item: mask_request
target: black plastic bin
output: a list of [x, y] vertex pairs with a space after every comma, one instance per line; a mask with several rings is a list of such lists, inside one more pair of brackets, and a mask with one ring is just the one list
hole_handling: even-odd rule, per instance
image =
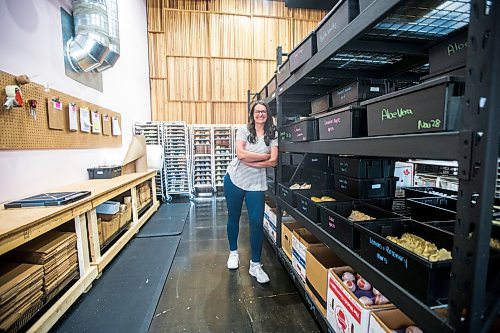
[[328, 111], [330, 107], [330, 95], [328, 94], [323, 96], [322, 96], [313, 100], [310, 102], [311, 106], [311, 114], [316, 114]]
[[[319, 209], [322, 228], [331, 235], [350, 248], [354, 250], [359, 250], [359, 231], [352, 226], [359, 223], [363, 224], [368, 223], [373, 223], [385, 220], [398, 219], [402, 219], [404, 218], [392, 212], [373, 206], [361, 201], [348, 201], [344, 202], [336, 202], [326, 203], [319, 205]], [[356, 210], [375, 218], [375, 220], [365, 221], [350, 221], [348, 218], [353, 210]]]
[[335, 190], [354, 198], [362, 199], [382, 197], [391, 197], [395, 196], [396, 184], [398, 179], [397, 177], [387, 178], [360, 179], [341, 175], [335, 174]]
[[329, 189], [325, 190], [303, 190], [295, 192], [295, 206], [298, 211], [306, 216], [315, 223], [320, 223], [319, 212], [319, 205], [328, 203], [327, 202], [317, 203], [312, 200], [311, 197], [315, 196], [317, 197], [328, 196], [336, 200], [333, 202], [347, 201], [351, 201], [354, 199], [352, 198], [334, 191], [333, 189]]
[[456, 130], [460, 118], [462, 98], [464, 93], [464, 78], [445, 76], [414, 86], [360, 103], [367, 107], [367, 114], [368, 136], [417, 133], [434, 132]]
[[457, 198], [457, 191], [449, 190], [436, 187], [424, 186], [420, 186], [418, 187], [403, 187], [404, 192], [405, 194], [405, 198], [412, 198], [433, 197], [446, 197]]
[[307, 169], [299, 170], [304, 174], [299, 174], [293, 182], [278, 183], [277, 191], [279, 197], [295, 208], [296, 204], [294, 192], [300, 190], [293, 190], [289, 188], [292, 184], [298, 183], [300, 184], [306, 182], [311, 185], [311, 190], [322, 190], [329, 189], [333, 188], [334, 178], [333, 174]]
[[410, 206], [412, 219], [423, 222], [428, 221], [443, 221], [454, 220], [456, 215], [457, 198], [435, 197], [426, 198], [419, 198], [407, 199], [406, 203], [409, 208]]
[[87, 169], [89, 177], [89, 179], [109, 179], [121, 176], [122, 171], [122, 167], [120, 166], [114, 166], [112, 167], [105, 167], [89, 168]]
[[274, 75], [271, 79], [266, 85], [267, 97], [274, 97], [277, 86], [277, 82], [276, 75]]
[[367, 134], [367, 123], [366, 108], [357, 106], [348, 106], [323, 114], [317, 118], [318, 125], [318, 136], [320, 140], [329, 139], [335, 139], [357, 137], [365, 137]]
[[454, 33], [449, 37], [433, 46], [429, 49], [429, 74], [435, 74], [465, 66], [466, 65], [467, 43], [467, 34], [468, 30], [466, 28], [461, 30], [458, 32]]
[[317, 49], [316, 46], [316, 36], [314, 30], [297, 46], [291, 51], [288, 57], [288, 60], [290, 64], [290, 73], [294, 72], [298, 69], [305, 63], [315, 54]]
[[290, 63], [287, 59], [280, 67], [279, 70], [276, 75], [277, 77], [277, 85], [280, 86], [290, 77]]
[[372, 83], [368, 81], [355, 81], [336, 90], [331, 93], [332, 107], [340, 107], [349, 104], [362, 101], [380, 96], [385, 94], [385, 84], [381, 83]]
[[284, 126], [280, 129], [280, 133], [281, 141], [286, 142], [290, 142], [313, 141], [318, 139], [317, 131], [317, 124], [316, 119], [312, 118], [308, 118]]
[[448, 295], [451, 265], [451, 260], [436, 262], [431, 262], [426, 259], [403, 248], [385, 238], [390, 235], [400, 237], [404, 232], [409, 232], [435, 244], [439, 248], [452, 249], [453, 243], [453, 235], [438, 228], [411, 220], [405, 220], [399, 221], [395, 220], [377, 224], [359, 224], [355, 227], [360, 231], [360, 255], [364, 259], [416, 297], [429, 306], [436, 305], [445, 301]]
[[317, 50], [318, 52], [331, 42], [339, 32], [345, 28], [359, 13], [359, 5], [358, 0], [339, 0], [337, 3], [323, 19], [318, 25], [316, 29], [316, 34]]
[[334, 173], [355, 178], [385, 178], [394, 176], [395, 168], [395, 161], [388, 159], [362, 158], [339, 156], [333, 156], [330, 158]]

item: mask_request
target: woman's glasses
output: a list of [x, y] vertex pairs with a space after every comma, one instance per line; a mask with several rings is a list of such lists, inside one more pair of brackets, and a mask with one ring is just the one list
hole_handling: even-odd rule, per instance
[[253, 114], [267, 114], [267, 111], [266, 110], [262, 110], [262, 111], [257, 110], [253, 112], [255, 113]]

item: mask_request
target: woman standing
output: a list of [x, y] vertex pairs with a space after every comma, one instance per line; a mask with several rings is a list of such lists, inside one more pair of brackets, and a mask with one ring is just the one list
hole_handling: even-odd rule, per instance
[[243, 200], [245, 201], [249, 216], [251, 252], [252, 257], [250, 263], [249, 274], [257, 278], [258, 283], [269, 283], [269, 278], [262, 268], [260, 261], [263, 237], [263, 223], [265, 199], [265, 192], [267, 188], [265, 167], [275, 167], [278, 156], [278, 143], [276, 130], [273, 124], [272, 117], [269, 106], [263, 101], [259, 100], [251, 108], [248, 125], [238, 129], [236, 140], [236, 152], [237, 156], [230, 164], [224, 179], [224, 190], [228, 211], [227, 232], [230, 250], [227, 266], [230, 269], [237, 269], [239, 265], [239, 257], [237, 247], [239, 224]]

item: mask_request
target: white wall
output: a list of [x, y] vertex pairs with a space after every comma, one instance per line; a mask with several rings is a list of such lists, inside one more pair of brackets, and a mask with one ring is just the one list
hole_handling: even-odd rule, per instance
[[0, 202], [6, 201], [42, 192], [64, 185], [88, 179], [86, 168], [103, 164], [120, 164], [128, 147], [132, 133], [132, 123], [136, 121], [147, 121], [151, 118], [148, 59], [146, 0], [136, 0], [118, 1], [120, 26], [121, 55], [115, 66], [103, 73], [103, 93], [83, 85], [65, 76], [64, 71], [60, 10], [61, 6], [71, 13], [71, 0], [0, 0], [0, 70], [16, 75], [25, 74], [31, 77], [34, 82], [41, 84], [48, 83], [51, 88], [112, 110], [122, 114], [122, 147], [105, 149], [51, 150], [0, 151]]

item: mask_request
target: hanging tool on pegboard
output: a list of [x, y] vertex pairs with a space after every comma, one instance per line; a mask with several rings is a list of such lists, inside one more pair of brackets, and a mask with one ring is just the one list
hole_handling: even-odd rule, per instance
[[20, 75], [15, 77], [16, 81], [18, 85], [9, 85], [5, 87], [6, 99], [3, 105], [4, 109], [7, 110], [11, 109], [13, 107], [24, 107], [24, 102], [20, 86], [26, 84], [31, 83], [30, 78], [26, 75]]
[[37, 118], [37, 111], [36, 109], [37, 105], [37, 101], [35, 100], [28, 100], [29, 111], [30, 117], [31, 115], [34, 119], [35, 121]]

